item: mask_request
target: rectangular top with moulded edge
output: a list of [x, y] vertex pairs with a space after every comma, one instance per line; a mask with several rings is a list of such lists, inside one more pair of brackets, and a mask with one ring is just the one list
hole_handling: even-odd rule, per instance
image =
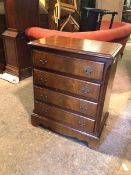
[[36, 46], [45, 48], [49, 48], [57, 50], [75, 52], [82, 54], [84, 54], [92, 56], [98, 56], [106, 58], [110, 58], [112, 59], [117, 55], [119, 51], [122, 47], [122, 45], [117, 43], [106, 42], [102, 41], [89, 40], [85, 39], [79, 39], [67, 37], [59, 36], [51, 36], [51, 37], [39, 39], [39, 40], [32, 41], [28, 43], [29, 45], [33, 46], [37, 47]]

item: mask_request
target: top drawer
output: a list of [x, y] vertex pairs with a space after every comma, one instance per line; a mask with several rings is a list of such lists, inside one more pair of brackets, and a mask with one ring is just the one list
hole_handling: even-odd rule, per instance
[[45, 68], [61, 72], [75, 75], [89, 78], [98, 80], [102, 80], [103, 71], [104, 67], [104, 63], [97, 62], [86, 60], [73, 58], [59, 55], [55, 54], [48, 53], [46, 52], [34, 51], [33, 54], [33, 60], [34, 66], [40, 67], [41, 68]]

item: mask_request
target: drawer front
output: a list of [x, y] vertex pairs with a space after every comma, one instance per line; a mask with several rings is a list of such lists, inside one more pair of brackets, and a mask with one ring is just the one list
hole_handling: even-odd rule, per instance
[[57, 92], [44, 88], [36, 87], [35, 85], [34, 90], [35, 100], [40, 100], [44, 102], [45, 102], [62, 107], [66, 109], [72, 110], [77, 112], [93, 117], [91, 118], [96, 118], [97, 108], [97, 103], [95, 103], [85, 100], [74, 97]]
[[90, 119], [85, 118], [79, 115], [74, 114], [70, 112], [68, 112], [64, 110], [51, 106], [44, 103], [42, 103], [35, 101], [35, 108], [34, 112], [36, 113], [50, 118], [61, 123], [76, 129], [87, 132], [93, 132], [95, 121]]
[[103, 71], [104, 67], [104, 63], [96, 62], [87, 60], [79, 59], [72, 58], [58, 55], [54, 54], [52, 54], [44, 52], [34, 51], [33, 55], [33, 59], [34, 65], [38, 67], [45, 68], [61, 72], [75, 75], [89, 78], [98, 80], [102, 80]]
[[87, 97], [98, 100], [100, 89], [100, 84], [97, 84], [84, 81], [68, 77], [59, 75], [57, 74], [44, 71], [39, 71], [41, 70], [34, 69], [34, 83], [39, 85], [43, 85], [60, 90], [67, 92], [68, 92], [79, 95], [86, 97]]

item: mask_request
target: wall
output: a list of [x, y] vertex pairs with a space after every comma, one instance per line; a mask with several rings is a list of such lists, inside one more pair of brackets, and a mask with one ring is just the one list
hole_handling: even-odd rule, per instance
[[127, 5], [130, 6], [131, 2], [131, 0], [127, 0]]
[[[114, 11], [118, 12], [118, 15], [115, 16], [115, 21], [121, 21], [123, 8], [124, 0], [96, 0], [96, 8], [105, 9]], [[107, 15], [103, 18], [106, 20], [110, 20], [111, 17], [109, 16], [111, 15]]]

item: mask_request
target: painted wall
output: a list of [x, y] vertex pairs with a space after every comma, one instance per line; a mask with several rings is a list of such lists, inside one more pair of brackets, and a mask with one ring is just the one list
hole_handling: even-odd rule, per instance
[[131, 4], [131, 0], [127, 0], [127, 5], [130, 6]]
[[[114, 11], [118, 12], [118, 15], [115, 16], [115, 21], [121, 21], [123, 8], [124, 2], [124, 0], [96, 0], [96, 8], [105, 9]], [[104, 17], [105, 20], [110, 20], [111, 18], [111, 16], [109, 15], [107, 15], [105, 16]]]

